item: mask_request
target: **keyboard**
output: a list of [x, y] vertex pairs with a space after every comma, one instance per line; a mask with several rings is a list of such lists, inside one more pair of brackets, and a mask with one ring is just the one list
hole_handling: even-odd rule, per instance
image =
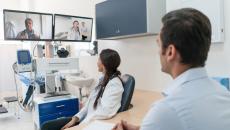
[[8, 112], [6, 108], [4, 107], [0, 107], [0, 114], [5, 113], [7, 113]]

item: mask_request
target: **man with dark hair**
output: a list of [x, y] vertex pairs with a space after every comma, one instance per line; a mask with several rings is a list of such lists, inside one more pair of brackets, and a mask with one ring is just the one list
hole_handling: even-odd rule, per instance
[[26, 18], [25, 21], [25, 25], [26, 29], [18, 33], [17, 38], [22, 39], [40, 39], [40, 35], [34, 31], [33, 26], [33, 22], [31, 18]]
[[207, 16], [197, 10], [189, 8], [184, 8], [167, 13], [162, 19], [163, 26], [157, 40], [160, 49], [159, 52], [162, 70], [164, 72], [169, 74], [174, 79], [169, 88], [166, 89], [163, 93], [165, 98], [153, 105], [140, 126], [136, 126], [129, 124], [125, 121], [118, 123], [113, 130], [191, 130], [229, 130], [230, 126], [230, 93], [223, 87], [208, 77], [205, 68], [204, 68], [211, 42], [211, 25]]

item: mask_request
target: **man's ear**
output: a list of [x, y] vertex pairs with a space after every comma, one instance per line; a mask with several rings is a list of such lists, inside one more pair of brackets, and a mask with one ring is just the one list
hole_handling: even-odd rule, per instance
[[177, 54], [175, 46], [171, 44], [171, 45], [168, 46], [166, 50], [167, 60], [167, 61], [171, 62], [169, 61], [172, 61], [176, 59], [176, 52]]

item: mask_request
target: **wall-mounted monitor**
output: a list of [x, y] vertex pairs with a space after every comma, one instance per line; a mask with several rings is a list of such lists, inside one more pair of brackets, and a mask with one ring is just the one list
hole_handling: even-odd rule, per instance
[[81, 42], [91, 42], [92, 37], [92, 33], [93, 19], [88, 17], [83, 17], [66, 15], [56, 14], [54, 16], [54, 40], [59, 41], [64, 41]]
[[4, 39], [7, 40], [21, 40], [44, 41], [48, 41], [53, 39], [53, 16], [52, 14], [44, 13], [31, 12], [14, 10], [3, 10], [4, 18]]

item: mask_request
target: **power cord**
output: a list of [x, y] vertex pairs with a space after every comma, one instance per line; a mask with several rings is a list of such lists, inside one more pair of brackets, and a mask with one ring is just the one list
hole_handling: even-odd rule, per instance
[[34, 45], [32, 56], [36, 57], [38, 56], [35, 56], [34, 51], [35, 53], [35, 50], [38, 45], [39, 41], [38, 40], [35, 46]]

